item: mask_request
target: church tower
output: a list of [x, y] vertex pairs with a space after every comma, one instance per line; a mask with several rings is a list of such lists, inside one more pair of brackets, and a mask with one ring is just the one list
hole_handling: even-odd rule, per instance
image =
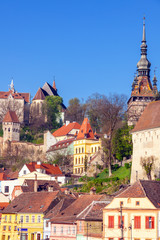
[[150, 78], [150, 68], [151, 64], [147, 58], [147, 46], [146, 42], [145, 21], [145, 17], [143, 20], [143, 31], [141, 49], [141, 57], [138, 63], [137, 64], [137, 73], [134, 79], [132, 86], [132, 90], [130, 99], [128, 101], [128, 125], [135, 125], [148, 103], [152, 101], [157, 93], [158, 93], [157, 88], [157, 80], [154, 72], [153, 85], [153, 87]]

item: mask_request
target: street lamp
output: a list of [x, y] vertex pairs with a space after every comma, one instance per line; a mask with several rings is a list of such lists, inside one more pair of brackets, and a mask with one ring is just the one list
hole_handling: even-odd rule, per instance
[[132, 240], [133, 236], [133, 229], [132, 231], [133, 227], [133, 223], [131, 223], [135, 220], [133, 219], [132, 219], [129, 227], [128, 227], [131, 232], [131, 240]]

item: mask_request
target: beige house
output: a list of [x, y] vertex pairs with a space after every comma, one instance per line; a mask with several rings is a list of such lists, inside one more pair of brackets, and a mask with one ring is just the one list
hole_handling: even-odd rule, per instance
[[132, 164], [131, 179], [131, 183], [134, 183], [136, 180], [141, 179], [148, 179], [145, 171], [141, 164], [142, 160], [140, 159], [146, 159], [146, 161], [149, 157], [153, 156], [154, 160], [154, 164], [152, 168], [152, 172], [151, 173], [152, 179], [160, 177], [160, 123], [160, 101], [154, 101], [156, 102], [151, 102], [146, 108], [143, 113], [141, 117], [132, 131], [133, 153]]
[[135, 183], [114, 198], [111, 203], [106, 206], [103, 211], [103, 240], [117, 240], [122, 239], [126, 240], [130, 239], [139, 240], [155, 240], [160, 239], [160, 182], [157, 181], [141, 180]]

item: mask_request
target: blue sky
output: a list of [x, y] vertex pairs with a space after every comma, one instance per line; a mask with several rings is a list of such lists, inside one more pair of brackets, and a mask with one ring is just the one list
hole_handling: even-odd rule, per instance
[[105, 0], [19, 0], [0, 0], [0, 75], [1, 91], [7, 91], [11, 80], [13, 77], [15, 88], [18, 92], [30, 92], [33, 98], [39, 87], [43, 86], [46, 81], [52, 84], [55, 75], [56, 84], [59, 94], [63, 97], [65, 105], [68, 105], [68, 100], [75, 97], [86, 100], [91, 95], [96, 92], [107, 95], [112, 93], [126, 94], [129, 98], [131, 91], [131, 87], [137, 63], [140, 58], [140, 47], [142, 36], [142, 32], [143, 16], [146, 15], [146, 34], [148, 49], [148, 58], [151, 63], [151, 79], [153, 78], [154, 70], [157, 66], [157, 71], [158, 87], [160, 87], [160, 33], [159, 29], [160, 21], [160, 0], [120, 0], [111, 1]]

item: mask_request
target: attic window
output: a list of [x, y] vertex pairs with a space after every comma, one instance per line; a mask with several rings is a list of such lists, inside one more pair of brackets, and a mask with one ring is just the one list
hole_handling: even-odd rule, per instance
[[41, 205], [40, 208], [43, 208], [44, 206], [45, 205]]
[[140, 204], [140, 202], [138, 201], [136, 201], [136, 206], [139, 206]]
[[18, 205], [14, 205], [13, 208], [16, 208], [17, 206]]
[[90, 130], [89, 128], [89, 132], [92, 132], [91, 128]]
[[29, 206], [30, 210], [32, 207], [33, 206]]
[[61, 214], [62, 215], [64, 215], [63, 211]]

